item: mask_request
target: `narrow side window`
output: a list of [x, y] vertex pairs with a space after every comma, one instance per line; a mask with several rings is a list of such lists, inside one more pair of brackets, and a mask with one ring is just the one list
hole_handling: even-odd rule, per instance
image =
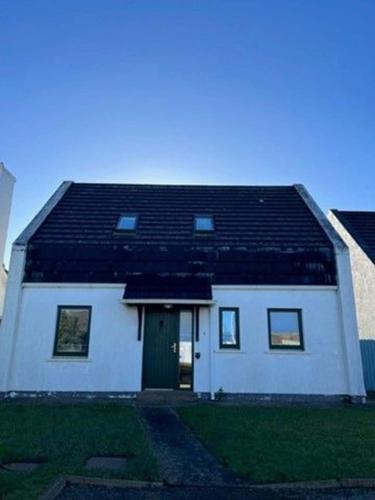
[[53, 356], [76, 356], [87, 357], [89, 348], [89, 340], [91, 316], [91, 306], [59, 306], [58, 311]]
[[240, 347], [239, 317], [239, 308], [219, 308], [219, 318], [220, 340], [220, 348], [239, 349]]
[[300, 309], [268, 309], [269, 346], [272, 349], [296, 349], [303, 350], [304, 348], [303, 340], [302, 317], [302, 313]]

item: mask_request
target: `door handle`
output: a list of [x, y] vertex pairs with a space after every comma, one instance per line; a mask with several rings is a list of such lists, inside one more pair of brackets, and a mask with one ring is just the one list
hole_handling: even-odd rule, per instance
[[171, 345], [171, 349], [173, 353], [177, 353], [177, 343], [175, 342]]

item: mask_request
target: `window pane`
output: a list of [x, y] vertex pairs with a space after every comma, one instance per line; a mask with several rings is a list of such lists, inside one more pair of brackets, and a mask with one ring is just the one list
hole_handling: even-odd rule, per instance
[[271, 346], [290, 346], [299, 347], [301, 343], [298, 311], [271, 311], [270, 315], [271, 323]]
[[179, 365], [179, 384], [180, 388], [191, 388], [192, 384], [192, 344], [193, 316], [191, 311], [180, 311], [180, 320]]
[[137, 217], [135, 215], [133, 216], [128, 215], [126, 216], [121, 216], [119, 220], [117, 225], [117, 229], [122, 230], [134, 230], [136, 226]]
[[90, 310], [88, 309], [73, 309], [65, 308], [60, 310], [55, 351], [55, 354], [86, 354], [88, 350], [88, 342]]
[[224, 346], [236, 346], [237, 342], [237, 329], [236, 310], [221, 310], [221, 344]]
[[214, 229], [213, 222], [213, 218], [209, 216], [197, 216], [195, 219], [195, 229], [198, 231], [211, 231]]

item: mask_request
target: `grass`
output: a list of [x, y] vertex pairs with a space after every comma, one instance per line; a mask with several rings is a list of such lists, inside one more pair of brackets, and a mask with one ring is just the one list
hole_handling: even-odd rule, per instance
[[[50, 482], [62, 474], [88, 475], [134, 479], [153, 480], [158, 478], [158, 469], [142, 428], [132, 407], [113, 404], [91, 404], [57, 405], [2, 403], [0, 407], [0, 463], [27, 460], [35, 460], [43, 462], [39, 469], [31, 473], [19, 473], [0, 470], [0, 499], [30, 499], [37, 498]], [[87, 458], [96, 455], [124, 455], [132, 457], [122, 471], [116, 472], [102, 472], [85, 470], [84, 465]]]
[[247, 478], [263, 482], [276, 482], [302, 480], [318, 480], [323, 479], [364, 477], [375, 478], [375, 410], [370, 408], [342, 408], [328, 409], [297, 407], [253, 407], [203, 406], [179, 408], [179, 413], [186, 424], [190, 426], [203, 443], [225, 464], [237, 473]]

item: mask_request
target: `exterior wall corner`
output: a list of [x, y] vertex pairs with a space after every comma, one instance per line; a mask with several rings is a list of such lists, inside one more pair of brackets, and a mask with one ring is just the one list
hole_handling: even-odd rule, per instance
[[22, 293], [22, 282], [24, 270], [26, 251], [26, 247], [13, 245], [12, 251], [9, 274], [4, 306], [4, 311], [2, 321], [0, 327], [0, 392], [7, 392], [8, 380], [12, 365], [13, 352], [17, 333], [18, 319]]
[[360, 349], [359, 337], [354, 294], [351, 270], [350, 256], [348, 248], [336, 249], [336, 257], [338, 280], [338, 292], [340, 313], [342, 324], [343, 344], [346, 361], [346, 365], [348, 381], [348, 394], [351, 396], [366, 396], [363, 376], [362, 361]]

